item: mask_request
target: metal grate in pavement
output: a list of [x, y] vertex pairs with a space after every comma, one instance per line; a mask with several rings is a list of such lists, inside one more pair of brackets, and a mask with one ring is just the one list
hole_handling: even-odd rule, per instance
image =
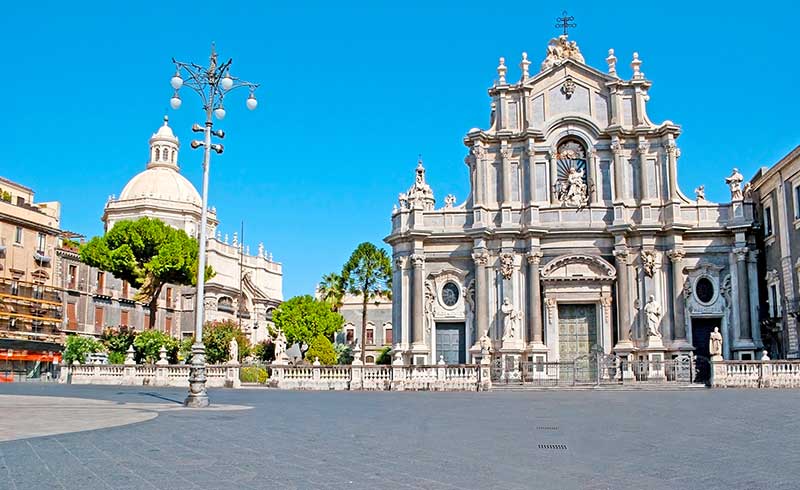
[[560, 428], [557, 426], [537, 426], [536, 429], [539, 430], [557, 430]]
[[538, 444], [539, 449], [554, 450], [567, 450], [567, 446], [564, 444]]

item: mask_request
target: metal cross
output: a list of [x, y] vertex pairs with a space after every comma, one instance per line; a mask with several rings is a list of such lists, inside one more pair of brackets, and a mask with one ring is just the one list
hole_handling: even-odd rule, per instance
[[568, 28], [574, 28], [578, 26], [574, 23], [571, 22], [574, 21], [574, 16], [567, 16], [567, 12], [566, 10], [562, 12], [562, 17], [557, 18], [557, 24], [554, 26], [558, 28], [563, 28], [563, 33], [565, 36], [568, 35]]

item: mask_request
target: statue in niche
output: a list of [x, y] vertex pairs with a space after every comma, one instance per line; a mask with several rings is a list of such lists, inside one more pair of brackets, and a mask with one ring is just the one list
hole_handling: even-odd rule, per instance
[[584, 180], [585, 174], [584, 170], [571, 167], [567, 174], [566, 180], [560, 182], [557, 198], [563, 204], [581, 207], [587, 204], [588, 200], [588, 187]]
[[742, 183], [744, 179], [742, 174], [738, 170], [737, 168], [734, 168], [732, 173], [730, 177], [725, 178], [725, 182], [729, 186], [731, 194], [731, 201], [739, 201], [743, 200]]
[[237, 363], [239, 355], [239, 348], [237, 340], [234, 338], [232, 338], [229, 343], [229, 363]]
[[656, 337], [661, 338], [661, 334], [658, 327], [662, 313], [661, 307], [655, 299], [654, 295], [650, 294], [648, 301], [644, 308], [645, 314], [646, 314], [648, 335], [650, 337]]
[[501, 311], [505, 314], [504, 323], [503, 340], [512, 340], [517, 338], [517, 332], [520, 313], [513, 305], [508, 298], [505, 298], [501, 306]]
[[723, 339], [721, 334], [719, 331], [719, 327], [715, 327], [713, 333], [712, 331], [710, 335], [709, 346], [709, 352], [712, 357], [718, 356], [722, 356], [722, 345]]

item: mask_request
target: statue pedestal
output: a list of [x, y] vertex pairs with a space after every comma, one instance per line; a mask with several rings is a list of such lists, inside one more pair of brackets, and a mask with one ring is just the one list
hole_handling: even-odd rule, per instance
[[500, 352], [502, 360], [503, 370], [501, 377], [502, 380], [522, 380], [522, 373], [520, 370], [521, 358], [524, 351], [524, 344], [521, 339], [512, 339], [506, 338], [502, 340], [502, 345]]
[[635, 382], [635, 376], [633, 370], [634, 355], [633, 354], [635, 349], [632, 343], [628, 341], [623, 343], [621, 342], [616, 345], [614, 349], [615, 353], [620, 359], [621, 363], [622, 379], [623, 383]]
[[647, 340], [645, 350], [647, 354], [647, 381], [666, 381], [665, 366], [665, 355], [666, 349], [663, 344], [661, 337], [650, 335]]

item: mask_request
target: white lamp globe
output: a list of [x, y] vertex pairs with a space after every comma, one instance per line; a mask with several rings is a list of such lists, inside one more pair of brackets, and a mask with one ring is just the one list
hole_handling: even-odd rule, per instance
[[183, 80], [180, 76], [176, 74], [176, 75], [172, 77], [170, 83], [173, 89], [177, 90], [181, 88], [183, 84]]
[[179, 109], [181, 105], [182, 101], [177, 95], [174, 95], [170, 100], [170, 106], [175, 110]]
[[222, 78], [220, 83], [222, 88], [225, 90], [230, 90], [234, 83], [231, 77], [227, 74]]
[[226, 110], [222, 107], [218, 107], [218, 108], [214, 110], [214, 114], [218, 120], [223, 120], [226, 114]]
[[246, 105], [249, 110], [255, 110], [258, 104], [258, 103], [257, 99], [253, 96], [255, 95], [251, 93], [247, 100], [246, 101]]

